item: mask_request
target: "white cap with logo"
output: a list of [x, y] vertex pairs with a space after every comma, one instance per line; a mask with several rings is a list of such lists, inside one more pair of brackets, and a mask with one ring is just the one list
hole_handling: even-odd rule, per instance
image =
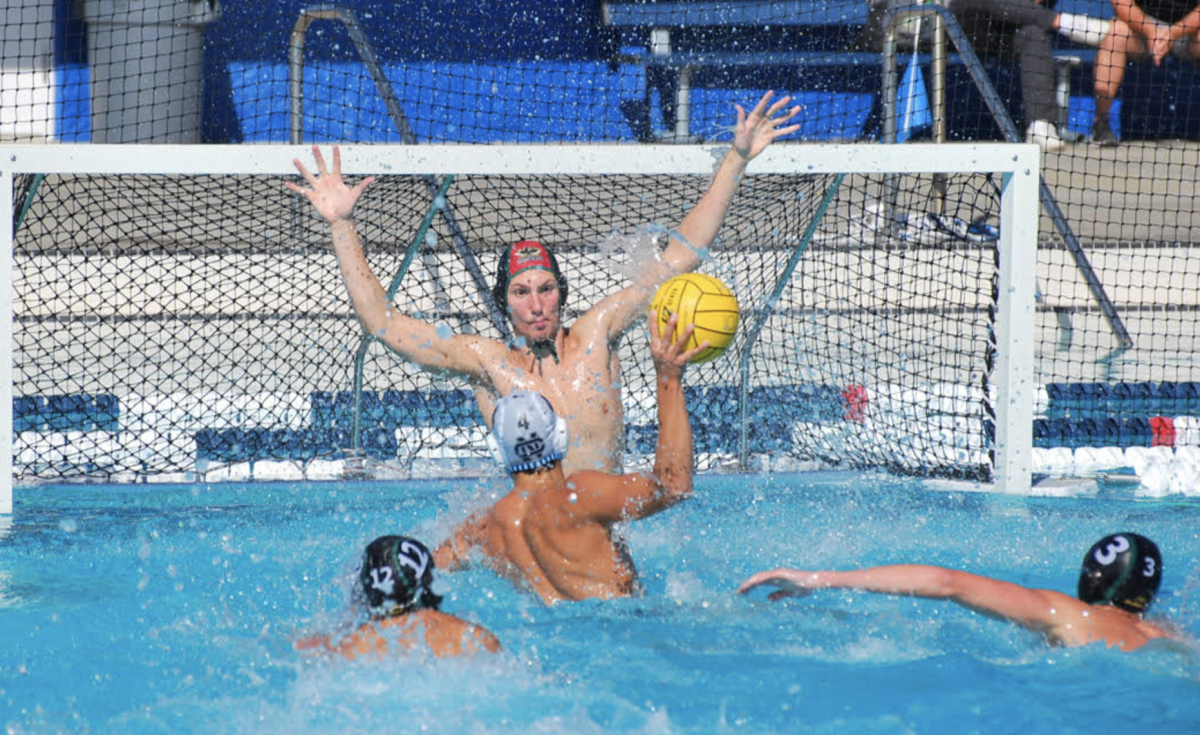
[[531, 470], [563, 459], [567, 449], [567, 429], [565, 420], [557, 416], [548, 400], [540, 394], [532, 391], [519, 391], [503, 397], [497, 403], [493, 413], [492, 430], [487, 439], [488, 445], [497, 462], [511, 473]]

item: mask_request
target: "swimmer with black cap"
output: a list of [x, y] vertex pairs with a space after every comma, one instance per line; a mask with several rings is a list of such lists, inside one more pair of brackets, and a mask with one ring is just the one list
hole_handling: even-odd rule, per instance
[[637, 572], [625, 544], [613, 529], [617, 522], [645, 518], [689, 498], [692, 492], [693, 443], [681, 378], [689, 359], [707, 346], [707, 342], [690, 351], [684, 349], [693, 327], [687, 326], [674, 341], [677, 317], [673, 316], [660, 338], [656, 319], [651, 321], [651, 351], [655, 362], [659, 428], [653, 473], [615, 474], [583, 469], [566, 475], [561, 464], [568, 442], [568, 427], [546, 398], [535, 392], [517, 391], [497, 401], [488, 443], [497, 461], [512, 477], [513, 489], [488, 509], [457, 526], [449, 539], [434, 550], [437, 566], [450, 570], [465, 566], [477, 549], [489, 567], [538, 595], [545, 603], [592, 598], [610, 599], [632, 595], [637, 591]]
[[736, 591], [743, 595], [760, 586], [776, 587], [767, 599], [773, 601], [789, 597], [802, 597], [820, 589], [836, 588], [932, 599], [948, 599], [977, 612], [1015, 623], [1044, 636], [1051, 645], [1073, 647], [1102, 641], [1108, 647], [1130, 652], [1155, 639], [1177, 639], [1175, 633], [1142, 618], [1156, 596], [1162, 575], [1162, 561], [1156, 544], [1136, 533], [1119, 533], [1104, 537], [1090, 548], [1083, 562], [1077, 598], [1052, 590], [1030, 588], [966, 572], [927, 565], [892, 565], [845, 571], [806, 571], [783, 568], [761, 572], [746, 579]]
[[367, 655], [378, 657], [413, 650], [421, 641], [438, 658], [482, 652], [499, 652], [500, 644], [496, 637], [485, 628], [440, 611], [442, 597], [432, 592], [435, 567], [432, 554], [424, 544], [410, 537], [389, 535], [377, 538], [365, 548], [359, 574], [355, 597], [369, 616], [369, 621], [361, 624], [347, 634], [334, 637], [321, 635], [307, 637], [295, 643], [297, 649], [331, 651], [350, 658]]
[[673, 275], [695, 269], [716, 238], [748, 163], [777, 138], [795, 132], [800, 126], [788, 123], [801, 110], [786, 97], [773, 102], [769, 91], [748, 114], [739, 104], [733, 140], [703, 195], [672, 232], [658, 259], [639, 271], [631, 284], [587, 308], [568, 328], [562, 323], [568, 285], [549, 246], [527, 239], [508, 247], [500, 257], [492, 295], [500, 312], [509, 319], [514, 339], [511, 344], [473, 334], [442, 335], [435, 325], [410, 317], [395, 307], [369, 266], [353, 218], [354, 207], [375, 178], [368, 176], [351, 188], [342, 180], [340, 152], [335, 145], [330, 169], [317, 146], [312, 147], [318, 175], [311, 174], [299, 160], [293, 161], [308, 187], [287, 181], [285, 187], [308, 198], [318, 213], [330, 223], [334, 250], [356, 312], [365, 330], [407, 360], [437, 373], [467, 378], [485, 421], [490, 421], [497, 398], [519, 390], [533, 390], [548, 398], [570, 427], [572, 447], [564, 461], [567, 473], [586, 468], [615, 473], [623, 471], [624, 421], [618, 346], [625, 333], [643, 316], [658, 286]]

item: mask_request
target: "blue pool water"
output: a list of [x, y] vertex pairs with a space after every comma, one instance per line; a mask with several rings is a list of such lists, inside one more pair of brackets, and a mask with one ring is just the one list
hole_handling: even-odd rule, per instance
[[15, 513], [0, 546], [0, 722], [7, 733], [93, 732], [98, 733], [995, 733], [1200, 733], [1200, 648], [1155, 646], [1127, 655], [1102, 648], [1051, 649], [1033, 634], [945, 603], [832, 591], [778, 604], [732, 594], [738, 582], [754, 571], [783, 564], [825, 569], [911, 560], [963, 567], [1029, 585], [1073, 591], [1082, 551], [1101, 535], [1121, 529], [1140, 532], [1158, 541], [1165, 556], [1164, 589], [1153, 613], [1170, 618], [1188, 636], [1200, 639], [1200, 504], [1195, 500], [1135, 500], [1118, 497], [1018, 498], [973, 491], [973, 487], [860, 474], [821, 474], [703, 476], [693, 500], [626, 530], [646, 591], [639, 599], [544, 606], [482, 568], [442, 576], [446, 610], [489, 626], [506, 646], [502, 656], [434, 662], [418, 656], [371, 662], [338, 662], [301, 656], [291, 649], [290, 638], [347, 621], [350, 582], [362, 546], [377, 535], [402, 531], [436, 543], [463, 514], [506, 487], [499, 479], [409, 482], [151, 486], [49, 486], [17, 488]]

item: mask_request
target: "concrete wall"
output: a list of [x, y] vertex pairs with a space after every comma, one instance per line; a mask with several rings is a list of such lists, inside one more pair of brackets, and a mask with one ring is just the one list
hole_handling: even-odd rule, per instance
[[0, 141], [48, 138], [54, 134], [53, 88], [55, 67], [53, 54], [54, 0], [25, 0], [0, 7], [0, 45], [5, 50], [0, 71]]

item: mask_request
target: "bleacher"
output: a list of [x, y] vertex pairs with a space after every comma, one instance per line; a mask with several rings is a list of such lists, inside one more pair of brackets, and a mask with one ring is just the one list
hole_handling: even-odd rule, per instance
[[[347, 0], [338, 4], [360, 14], [365, 32], [418, 140], [483, 143], [649, 140], [680, 132], [676, 96], [681, 69], [690, 69], [690, 114], [686, 134], [709, 140], [722, 134], [731, 104], [755, 98], [759, 90], [773, 88], [791, 93], [806, 111], [798, 138], [815, 141], [875, 139], [878, 135], [879, 59], [853, 48], [867, 15], [867, 0], [675, 0], [671, 1], [515, 0], [504, 5], [395, 3], [379, 0]], [[254, 3], [225, 2], [212, 22], [196, 27], [203, 40], [204, 68], [180, 100], [203, 98], [196, 135], [201, 143], [288, 141], [289, 40], [293, 24], [310, 2], [287, 0], [265, 15]], [[344, 29], [329, 23], [313, 29], [305, 44], [306, 132], [312, 139], [401, 142]], [[52, 54], [23, 65], [31, 69], [52, 69], [46, 91], [30, 90], [31, 99], [49, 98], [41, 108], [6, 113], [18, 121], [43, 109], [53, 119], [18, 129], [46, 129], [63, 142], [97, 141], [87, 22], [64, 8], [44, 30], [22, 30], [15, 22], [6, 33], [14, 39], [53, 32]], [[1132, 64], [1117, 109], [1117, 130], [1125, 139], [1200, 138], [1200, 73], [1190, 64], [1170, 59], [1161, 66]], [[948, 122], [953, 139], [999, 138], [960, 66], [954, 66], [946, 79], [951, 98]], [[1086, 133], [1092, 118], [1092, 52], [1059, 41], [1060, 52], [1082, 61], [1069, 69], [1070, 129]], [[1018, 82], [1011, 66], [989, 62], [989, 72], [1015, 118], [1020, 118]], [[1113, 13], [1107, 0], [1061, 0], [1056, 9], [1108, 18]], [[532, 113], [520, 95], [547, 86], [563, 91], [538, 93], [556, 114]], [[669, 30], [670, 53], [659, 53], [651, 37], [654, 27]], [[67, 0], [33, 0], [46, 14]], [[40, 78], [29, 71], [12, 73], [13, 85]], [[116, 102], [106, 108], [120, 120]], [[24, 48], [14, 40], [5, 50]]]
[[[626, 105], [627, 117], [640, 139], [669, 139], [678, 142], [694, 142], [697, 138], [692, 125], [693, 92], [702, 95], [705, 87], [770, 86], [771, 79], [805, 80], [796, 86], [784, 85], [803, 106], [819, 110], [802, 118], [840, 121], [823, 129], [808, 124], [799, 135], [807, 139], [857, 139], [878, 87], [880, 54], [854, 48], [867, 17], [867, 3], [841, 4], [812, 3], [801, 0], [738, 0], [732, 3], [698, 0], [666, 2], [603, 2], [601, 20], [613, 35], [613, 62], [643, 68], [646, 78], [646, 98], [641, 106]], [[656, 94], [666, 129], [659, 133], [651, 116]]]
[[[762, 79], [786, 78], [796, 100], [812, 112], [801, 120], [824, 120], [824, 126], [806, 125], [800, 133], [801, 138], [818, 140], [867, 138], [878, 136], [881, 112], [877, 93], [882, 85], [882, 58], [880, 52], [869, 50], [859, 40], [868, 18], [868, 2], [843, 3], [806, 0], [633, 0], [602, 3], [601, 20], [612, 33], [613, 62], [644, 67], [647, 96], [641, 105], [625, 105], [628, 119], [640, 138], [689, 143], [704, 138], [693, 130], [693, 97], [707, 86], [727, 86], [738, 83], [762, 86]], [[1069, 104], [1073, 89], [1087, 95], [1095, 50], [1056, 39], [1057, 86], [1063, 110], [1059, 125], [1065, 129], [1070, 119]], [[1060, 3], [1062, 11], [1101, 16], [1112, 15], [1095, 0]], [[995, 137], [997, 129], [979, 131], [977, 123], [964, 130], [960, 120], [958, 134], [964, 138]], [[961, 55], [950, 52], [946, 61], [951, 67], [963, 65]], [[918, 55], [918, 62], [927, 68], [931, 59], [927, 52]], [[651, 119], [657, 96], [662, 122]], [[1006, 89], [1008, 98], [1020, 98]], [[976, 108], [983, 105], [975, 94]]]

